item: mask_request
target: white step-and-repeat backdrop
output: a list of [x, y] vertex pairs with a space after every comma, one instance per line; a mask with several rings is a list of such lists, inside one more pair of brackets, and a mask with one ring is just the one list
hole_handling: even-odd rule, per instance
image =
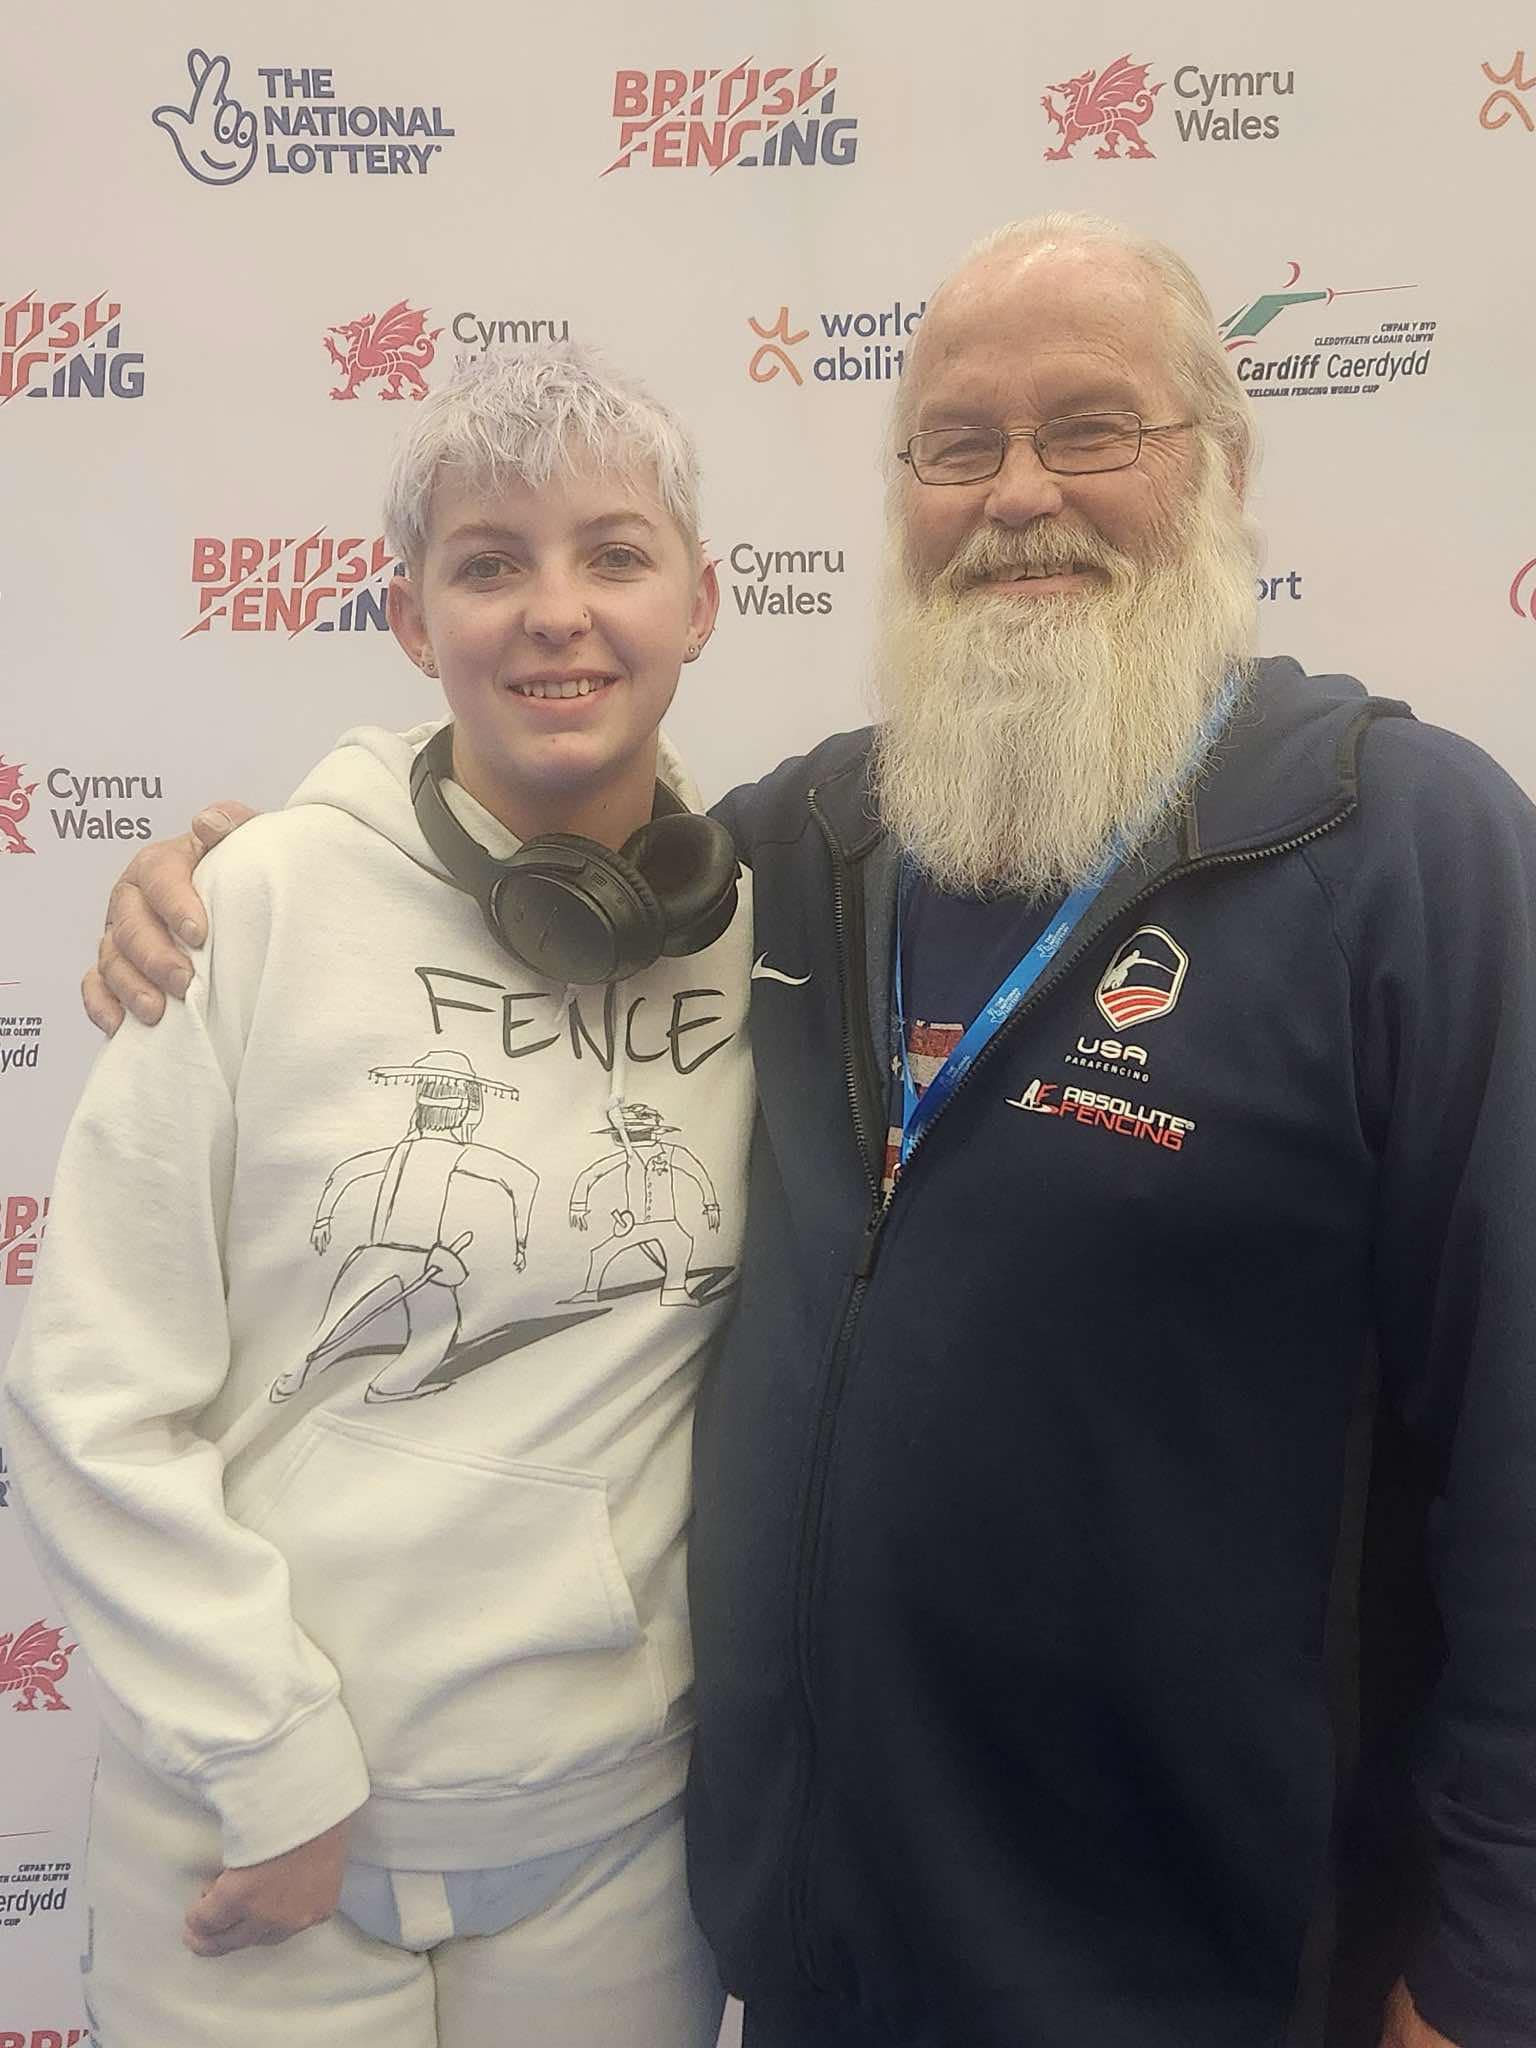
[[[134, 849], [222, 793], [274, 804], [349, 722], [414, 723], [434, 697], [385, 632], [379, 486], [399, 415], [459, 359], [532, 337], [594, 340], [686, 414], [704, 451], [706, 528], [725, 592], [721, 626], [670, 723], [710, 795], [862, 715], [867, 613], [878, 549], [878, 449], [894, 383], [931, 286], [968, 242], [1003, 220], [1055, 205], [1105, 211], [1176, 242], [1200, 272], [1263, 423], [1264, 643], [1319, 668], [1344, 668], [1482, 742], [1536, 790], [1536, 499], [1530, 365], [1536, 318], [1536, 16], [1527, 0], [1345, 9], [1313, 0], [1262, 13], [1200, 0], [1027, 9], [981, 0], [714, 7], [697, 0], [334, 5], [86, 4], [17, 11], [7, 25], [0, 138], [0, 624], [0, 1354], [11, 1339], [42, 1249], [56, 1145], [94, 1046], [75, 994], [110, 880]], [[83, 1816], [95, 1724], [84, 1662], [4, 1509], [11, 1475], [0, 1444], [0, 2048], [67, 2048], [85, 2027], [75, 1977]]]

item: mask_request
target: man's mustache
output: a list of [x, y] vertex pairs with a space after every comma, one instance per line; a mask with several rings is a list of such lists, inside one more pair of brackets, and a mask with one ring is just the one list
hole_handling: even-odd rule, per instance
[[1011, 576], [1051, 574], [1081, 568], [1100, 571], [1113, 582], [1136, 574], [1133, 559], [1113, 547], [1091, 529], [1066, 526], [1055, 520], [1014, 532], [984, 526], [971, 535], [931, 583], [933, 594], [954, 597], [988, 581]]

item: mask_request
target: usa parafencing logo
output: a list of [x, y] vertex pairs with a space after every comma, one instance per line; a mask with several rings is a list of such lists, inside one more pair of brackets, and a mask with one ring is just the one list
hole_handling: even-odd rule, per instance
[[234, 185], [259, 167], [270, 175], [378, 176], [426, 175], [456, 131], [445, 123], [440, 105], [352, 103], [339, 98], [331, 67], [257, 66], [255, 86], [241, 85], [252, 105], [233, 93], [230, 57], [193, 48], [185, 56], [189, 84], [181, 99], [155, 107], [150, 119], [168, 136], [183, 170], [204, 185]]
[[1120, 947], [1097, 986], [1095, 998], [1098, 1009], [1118, 1031], [1168, 1015], [1177, 1002], [1189, 966], [1188, 955], [1162, 927], [1143, 926]]
[[820, 57], [805, 65], [761, 67], [748, 58], [728, 68], [616, 70], [611, 111], [618, 123], [618, 153], [601, 175], [628, 168], [672, 169], [783, 168], [793, 165], [847, 166], [854, 161], [858, 146], [857, 118], [837, 111], [837, 68]]

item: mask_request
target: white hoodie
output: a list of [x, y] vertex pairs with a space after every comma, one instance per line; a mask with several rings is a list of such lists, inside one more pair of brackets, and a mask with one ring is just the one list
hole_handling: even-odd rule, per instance
[[[219, 1814], [226, 1865], [257, 1863], [311, 1838], [358, 1808], [351, 1853], [399, 1869], [499, 1867], [596, 1839], [671, 1799], [685, 1775], [691, 1672], [684, 1579], [691, 1405], [739, 1260], [752, 1092], [745, 1020], [750, 954], [750, 877], [731, 931], [704, 953], [658, 965], [614, 989], [564, 992], [522, 968], [490, 940], [473, 900], [445, 882], [408, 798], [409, 764], [426, 735], [346, 734], [282, 812], [254, 820], [199, 868], [211, 924], [188, 997], [152, 1032], [129, 1019], [100, 1056], [65, 1142], [29, 1316], [9, 1369], [6, 1428], [24, 1520], [102, 1685], [104, 1718], [152, 1769]], [[500, 854], [516, 842], [458, 788], [449, 797], [468, 828]]]

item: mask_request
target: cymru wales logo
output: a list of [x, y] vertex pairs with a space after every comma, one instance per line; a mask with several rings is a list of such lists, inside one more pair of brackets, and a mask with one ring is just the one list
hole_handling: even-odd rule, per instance
[[78, 1645], [63, 1642], [64, 1631], [39, 1620], [16, 1633], [0, 1635], [0, 1693], [15, 1692], [20, 1696], [14, 1701], [14, 1711], [36, 1711], [41, 1697], [45, 1712], [71, 1711], [58, 1689], [58, 1682], [68, 1674], [69, 1660]]
[[[1155, 154], [1140, 133], [1154, 109], [1156, 95], [1163, 89], [1162, 82], [1148, 86], [1148, 64], [1133, 64], [1128, 53], [1098, 72], [1091, 70], [1049, 87], [1040, 101], [1049, 120], [1061, 134], [1061, 144], [1044, 152], [1045, 161], [1067, 161], [1078, 142], [1098, 137], [1101, 145], [1093, 153], [1099, 159], [1118, 158], [1122, 142], [1129, 158], [1152, 158]], [[1053, 103], [1055, 93], [1065, 96], [1061, 107]]]
[[35, 850], [20, 829], [31, 808], [31, 798], [36, 786], [36, 782], [22, 783], [23, 768], [18, 764], [9, 764], [0, 754], [0, 839], [7, 854], [31, 854]]
[[[328, 329], [322, 339], [330, 357], [343, 374], [343, 382], [329, 391], [333, 400], [357, 399], [359, 385], [378, 379], [384, 387], [378, 395], [385, 400], [424, 399], [428, 388], [422, 373], [433, 362], [441, 327], [426, 331], [427, 313], [410, 308], [402, 299], [376, 318], [370, 313], [355, 321]], [[338, 347], [332, 336], [339, 336], [343, 346]]]

